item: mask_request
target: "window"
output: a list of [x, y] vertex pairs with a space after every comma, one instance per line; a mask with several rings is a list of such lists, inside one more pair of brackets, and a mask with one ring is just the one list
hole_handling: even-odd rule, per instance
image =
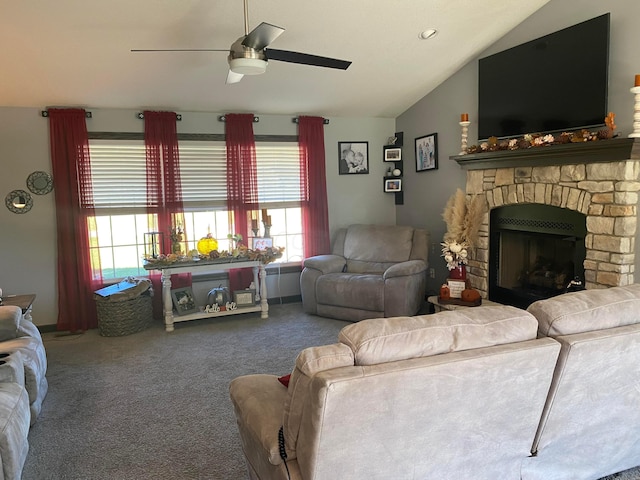
[[[144, 140], [96, 140], [90, 140], [90, 146], [95, 218], [89, 233], [97, 246], [92, 248], [94, 255], [99, 255], [103, 278], [114, 279], [132, 275], [146, 275], [142, 261], [144, 254], [144, 233], [156, 230], [154, 216], [146, 214], [146, 165]], [[180, 141], [180, 168], [184, 209], [184, 227], [187, 250], [195, 249], [198, 240], [210, 232], [219, 242], [219, 250], [229, 250], [228, 212], [226, 208], [226, 150], [224, 141], [190, 141]], [[299, 152], [297, 142], [256, 142], [259, 202], [261, 208], [267, 208], [272, 220], [270, 235], [275, 246], [285, 246], [284, 256], [278, 262], [301, 262], [303, 254]], [[258, 236], [265, 234], [261, 222]], [[245, 243], [251, 248], [251, 239], [245, 239]], [[166, 238], [170, 232], [162, 232]]]

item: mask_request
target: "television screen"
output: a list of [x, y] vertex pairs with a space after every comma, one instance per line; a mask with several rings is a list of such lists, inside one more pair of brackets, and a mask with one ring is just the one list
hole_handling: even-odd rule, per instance
[[607, 114], [608, 63], [610, 14], [603, 15], [484, 58], [479, 59], [479, 103], [478, 136], [480, 140], [495, 136], [501, 138], [519, 136], [529, 133], [547, 133], [568, 131], [602, 125]]

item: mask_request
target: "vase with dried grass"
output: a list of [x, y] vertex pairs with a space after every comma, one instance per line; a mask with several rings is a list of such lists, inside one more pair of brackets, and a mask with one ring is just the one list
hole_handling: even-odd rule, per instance
[[447, 267], [450, 272], [450, 278], [466, 279], [466, 266], [468, 262], [469, 249], [473, 248], [477, 243], [480, 229], [486, 209], [486, 200], [483, 195], [467, 196], [461, 189], [457, 189], [455, 193], [450, 197], [444, 209], [442, 216], [447, 226], [447, 230], [443, 238], [442, 247], [442, 256], [447, 263]]

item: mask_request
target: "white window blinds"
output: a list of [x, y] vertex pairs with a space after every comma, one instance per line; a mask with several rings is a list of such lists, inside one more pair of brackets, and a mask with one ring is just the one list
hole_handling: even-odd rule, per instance
[[259, 203], [265, 207], [274, 206], [279, 203], [289, 203], [298, 205], [302, 198], [307, 196], [301, 196], [300, 179], [300, 158], [298, 144], [290, 142], [265, 142], [256, 144], [258, 187], [258, 195]]
[[[140, 140], [90, 140], [90, 148], [94, 203], [96, 209], [144, 208], [146, 204], [146, 162], [144, 142]], [[185, 210], [225, 209], [227, 193], [226, 152], [225, 142], [201, 141], [179, 141], [179, 147], [182, 193]], [[299, 151], [297, 142], [261, 142], [256, 144], [259, 203], [265, 208], [279, 206], [298, 205], [306, 195], [301, 195], [300, 179]]]
[[122, 208], [137, 207], [144, 208], [146, 204], [146, 160], [144, 143], [140, 141], [133, 141], [89, 140], [94, 204], [97, 210], [105, 208]]

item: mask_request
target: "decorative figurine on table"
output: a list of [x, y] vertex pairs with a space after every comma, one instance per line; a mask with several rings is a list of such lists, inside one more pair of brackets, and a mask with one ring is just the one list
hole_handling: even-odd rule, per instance
[[172, 253], [178, 255], [182, 253], [182, 247], [181, 243], [183, 240], [183, 236], [184, 232], [180, 224], [171, 230], [171, 235], [170, 235], [172, 247]]
[[264, 234], [264, 238], [270, 238], [270, 229], [272, 225], [271, 220], [271, 216], [267, 214], [267, 209], [262, 209], [262, 220], [264, 227], [265, 232]]

